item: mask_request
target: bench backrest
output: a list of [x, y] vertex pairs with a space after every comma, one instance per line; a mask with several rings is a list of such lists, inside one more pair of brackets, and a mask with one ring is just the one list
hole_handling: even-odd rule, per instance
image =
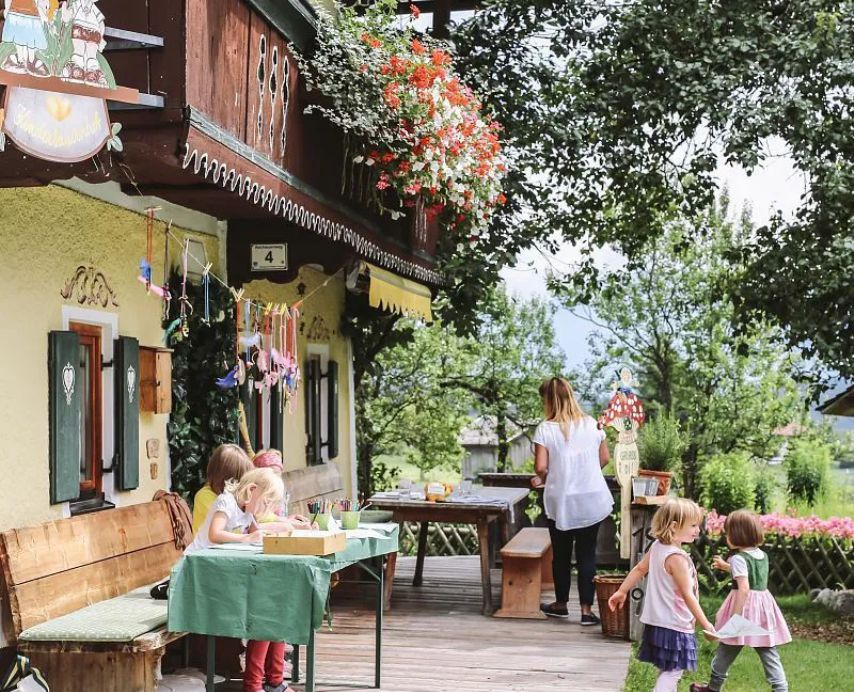
[[289, 514], [300, 513], [307, 514], [307, 501], [316, 498], [340, 498], [343, 494], [343, 481], [336, 462], [327, 463], [287, 472], [282, 476], [290, 497], [288, 510]]
[[172, 514], [166, 501], [160, 500], [43, 523], [39, 525], [10, 530], [0, 534], [0, 557], [13, 630], [5, 634], [13, 643], [22, 631], [40, 623], [167, 577], [171, 568], [183, 553], [176, 541]]

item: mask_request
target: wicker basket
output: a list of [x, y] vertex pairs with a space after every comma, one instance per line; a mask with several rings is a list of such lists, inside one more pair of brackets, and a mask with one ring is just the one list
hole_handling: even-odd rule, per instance
[[597, 575], [594, 579], [603, 635], [629, 640], [629, 608], [627, 602], [615, 611], [611, 611], [608, 605], [608, 599], [618, 590], [626, 575]]

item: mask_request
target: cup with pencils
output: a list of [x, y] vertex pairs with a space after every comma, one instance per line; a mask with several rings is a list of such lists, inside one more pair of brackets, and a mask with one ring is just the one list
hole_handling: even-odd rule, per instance
[[346, 530], [350, 530], [358, 528], [360, 519], [361, 509], [360, 503], [354, 499], [343, 499], [338, 501], [338, 507], [341, 514], [341, 521], [342, 527]]
[[332, 515], [332, 509], [333, 503], [328, 500], [315, 500], [308, 502], [307, 506], [312, 518], [312, 523], [317, 523], [319, 530], [328, 530], [329, 526], [329, 521]]

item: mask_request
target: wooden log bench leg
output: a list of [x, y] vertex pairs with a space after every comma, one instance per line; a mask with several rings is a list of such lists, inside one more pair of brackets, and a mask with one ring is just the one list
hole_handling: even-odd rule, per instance
[[495, 613], [495, 617], [542, 619], [546, 617], [540, 610], [540, 599], [542, 580], [542, 572], [541, 559], [504, 556], [503, 562], [502, 607]]
[[58, 646], [54, 648], [36, 648], [25, 651], [32, 665], [43, 672], [52, 692], [93, 692], [100, 690], [114, 692], [154, 692], [157, 688], [157, 676], [164, 649], [130, 653], [117, 650], [109, 651], [77, 652], [64, 651]]
[[541, 559], [541, 584], [543, 588], [554, 589], [553, 566], [553, 549], [550, 544], [548, 549]]

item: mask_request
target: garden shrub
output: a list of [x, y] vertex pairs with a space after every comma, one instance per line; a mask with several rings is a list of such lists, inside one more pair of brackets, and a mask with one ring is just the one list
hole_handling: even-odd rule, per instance
[[803, 502], [812, 507], [823, 495], [827, 489], [829, 468], [833, 454], [831, 445], [820, 440], [805, 438], [800, 438], [791, 442], [785, 460], [788, 493], [791, 499], [796, 502]]
[[665, 415], [661, 415], [651, 420], [640, 430], [638, 441], [641, 468], [658, 471], [676, 471], [681, 461], [681, 457], [685, 447], [685, 440], [679, 422], [676, 418]]
[[738, 509], [754, 507], [756, 478], [753, 464], [747, 454], [735, 452], [712, 456], [703, 466], [700, 471], [701, 501], [706, 508], [716, 510], [721, 514], [727, 514]]
[[756, 475], [755, 490], [754, 507], [759, 513], [764, 514], [768, 513], [772, 510], [773, 504], [773, 496], [779, 485], [770, 472], [766, 469], [762, 469]]

